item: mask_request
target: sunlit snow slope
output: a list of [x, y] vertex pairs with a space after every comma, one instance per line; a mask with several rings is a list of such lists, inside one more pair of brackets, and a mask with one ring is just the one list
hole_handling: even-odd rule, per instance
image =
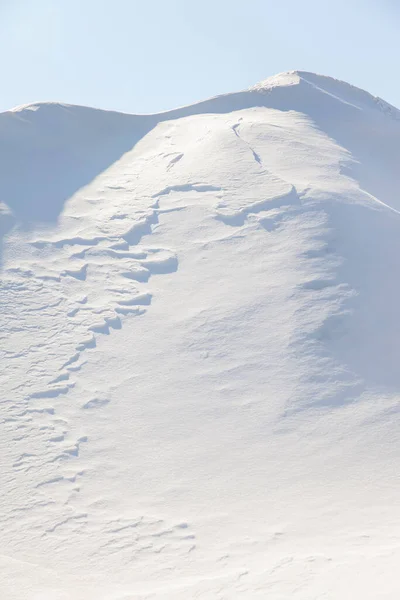
[[0, 114], [1, 352], [0, 596], [4, 600], [186, 600], [190, 599], [353, 600], [399, 599], [400, 544], [400, 340], [400, 111], [345, 83], [308, 73], [294, 72], [273, 77], [247, 91], [223, 96], [161, 115], [134, 116], [58, 104], [37, 103]]

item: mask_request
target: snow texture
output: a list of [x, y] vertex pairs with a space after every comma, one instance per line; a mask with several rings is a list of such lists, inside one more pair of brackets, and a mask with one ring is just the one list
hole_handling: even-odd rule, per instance
[[0, 114], [1, 407], [0, 588], [4, 600], [184, 600], [191, 599], [356, 600], [397, 599], [399, 595], [400, 527], [400, 422], [399, 267], [400, 245], [400, 112], [383, 101], [345, 83], [311, 73], [295, 72], [275, 76], [249, 89], [158, 115], [129, 115], [54, 103], [36, 103]]

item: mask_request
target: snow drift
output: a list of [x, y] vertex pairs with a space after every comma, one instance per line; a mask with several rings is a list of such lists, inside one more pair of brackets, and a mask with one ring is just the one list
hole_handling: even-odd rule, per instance
[[282, 599], [397, 598], [400, 590], [396, 572], [399, 559], [399, 348], [400, 112], [383, 101], [345, 83], [309, 73], [295, 72], [275, 76], [247, 90], [161, 114], [137, 116], [52, 103], [31, 104], [0, 114], [1, 355], [2, 419], [1, 453], [0, 570], [2, 595], [7, 599], [98, 600], [217, 598]]

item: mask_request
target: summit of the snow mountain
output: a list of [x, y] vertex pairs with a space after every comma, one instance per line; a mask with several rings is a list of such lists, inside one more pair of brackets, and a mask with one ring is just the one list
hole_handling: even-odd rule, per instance
[[339, 79], [306, 71], [288, 71], [270, 77], [258, 83], [249, 89], [264, 93], [271, 93], [278, 89], [283, 90], [295, 100], [299, 95], [310, 96], [310, 91], [316, 91], [327, 95], [336, 100], [359, 109], [377, 109], [387, 114], [396, 119], [400, 119], [400, 110], [379, 97], [375, 96], [364, 90]]

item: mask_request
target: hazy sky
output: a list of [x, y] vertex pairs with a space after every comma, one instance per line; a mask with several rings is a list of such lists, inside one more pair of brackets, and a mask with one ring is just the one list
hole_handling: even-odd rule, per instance
[[134, 112], [154, 112], [190, 103], [214, 95], [245, 88], [277, 72], [295, 69], [314, 71], [346, 80], [371, 92], [400, 107], [400, 0], [96, 0], [0, 0], [0, 38], [1, 78], [0, 111], [21, 104], [39, 100], [55, 100]]

